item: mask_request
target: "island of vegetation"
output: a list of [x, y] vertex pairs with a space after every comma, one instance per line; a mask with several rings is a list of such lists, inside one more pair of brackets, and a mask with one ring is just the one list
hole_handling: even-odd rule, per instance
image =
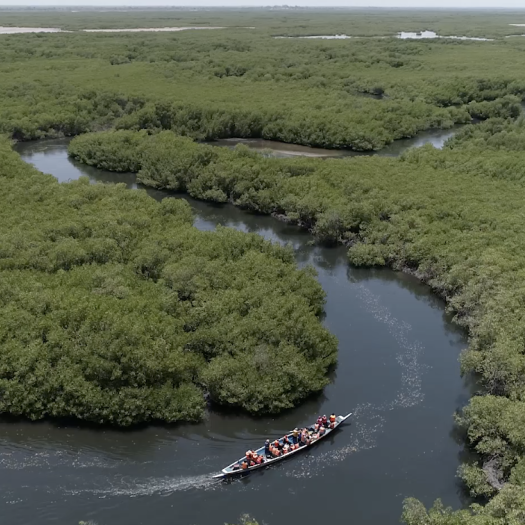
[[0, 342], [3, 356], [0, 365], [0, 411], [34, 418], [69, 416], [96, 422], [124, 425], [146, 421], [194, 421], [203, 417], [205, 391], [217, 403], [240, 407], [253, 413], [278, 412], [327, 385], [327, 371], [336, 361], [336, 341], [319, 322], [325, 295], [309, 269], [297, 270], [291, 251], [252, 235], [221, 228], [215, 232], [201, 232], [192, 227], [192, 214], [186, 202], [170, 198], [158, 203], [142, 192], [128, 192], [124, 186], [91, 185], [85, 180], [64, 185], [23, 163], [5, 140], [0, 144], [0, 218]]
[[[408, 525], [518, 525], [525, 517], [525, 261], [525, 125], [519, 104], [525, 97], [524, 38], [505, 38], [517, 33], [504, 15], [459, 15], [453, 23], [435, 12], [402, 20], [393, 16], [323, 14], [313, 21], [300, 14], [262, 20], [247, 12], [236, 15], [178, 14], [185, 23], [229, 26], [228, 31], [149, 35], [87, 35], [82, 33], [14, 36], [0, 49], [0, 130], [17, 140], [80, 135], [71, 142], [70, 155], [85, 163], [109, 170], [136, 172], [143, 184], [271, 215], [307, 228], [319, 242], [346, 244], [350, 264], [388, 266], [415, 274], [446, 300], [458, 323], [469, 331], [469, 348], [461, 358], [463, 372], [477, 377], [480, 389], [456, 418], [478, 460], [462, 466], [459, 473], [479, 503], [455, 512], [437, 503], [429, 512], [417, 500], [406, 500], [403, 518]], [[34, 417], [64, 415], [125, 425], [146, 420], [194, 420], [202, 416], [205, 390], [218, 402], [256, 412], [283, 410], [326, 385], [327, 370], [335, 363], [336, 342], [319, 323], [324, 294], [308, 270], [296, 270], [290, 251], [227, 229], [205, 234], [192, 229], [189, 208], [174, 198], [156, 204], [143, 193], [79, 182], [61, 185], [22, 164], [4, 143], [2, 147], [1, 303], [4, 315], [1, 323], [0, 410]], [[427, 129], [471, 123], [474, 118], [485, 122], [460, 130], [441, 152], [429, 146], [407, 152], [400, 158], [359, 157], [341, 160], [267, 158], [240, 146], [233, 150], [214, 148], [198, 141], [229, 137], [259, 137], [305, 145], [375, 151], [392, 141]], [[427, 29], [446, 35], [489, 36], [493, 41], [397, 40], [396, 30], [420, 30], [423, 19]], [[361, 37], [341, 41], [283, 38], [326, 34], [330, 32]], [[64, 27], [76, 31], [95, 23], [94, 19], [64, 16]], [[260, 382], [251, 382], [246, 370], [253, 370]]]

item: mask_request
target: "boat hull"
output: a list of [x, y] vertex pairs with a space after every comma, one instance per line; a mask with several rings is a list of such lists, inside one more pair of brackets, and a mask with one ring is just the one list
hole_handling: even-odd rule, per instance
[[[333, 429], [327, 429], [324, 435], [320, 437], [308, 445], [305, 445], [285, 455], [280, 456], [267, 460], [263, 463], [255, 465], [246, 469], [240, 469], [232, 470], [233, 466], [238, 463], [240, 464], [244, 458], [242, 458], [222, 470], [221, 474], [212, 477], [216, 479], [225, 479], [243, 475], [260, 469], [265, 468], [278, 462], [289, 458], [300, 452], [311, 448], [338, 429], [340, 425], [346, 421], [352, 414], [350, 413], [345, 416], [338, 416], [336, 423]], [[264, 455], [264, 447], [262, 447], [256, 451], [259, 454]], [[289, 437], [293, 434], [286, 434]]]

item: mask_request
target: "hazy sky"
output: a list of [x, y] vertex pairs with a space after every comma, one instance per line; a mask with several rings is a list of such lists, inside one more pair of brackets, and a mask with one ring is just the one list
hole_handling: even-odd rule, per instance
[[453, 8], [525, 8], [525, 0], [0, 0], [0, 6], [47, 6], [51, 5], [58, 6], [71, 6], [87, 5], [94, 6], [146, 6], [150, 7], [159, 6], [250, 6], [284, 5], [316, 6], [397, 7], [409, 7], [428, 8], [432, 7]]

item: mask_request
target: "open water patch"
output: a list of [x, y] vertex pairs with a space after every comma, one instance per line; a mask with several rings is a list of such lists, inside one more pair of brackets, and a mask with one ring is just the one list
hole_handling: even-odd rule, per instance
[[483, 41], [493, 41], [494, 39], [479, 37], [455, 36], [443, 36], [439, 35], [433, 31], [425, 30], [427, 31], [415, 32], [400, 32], [397, 34], [397, 38], [402, 39], [449, 39], [460, 40]]
[[[109, 33], [132, 32], [174, 32], [190, 30], [205, 30], [222, 29], [226, 29], [226, 27], [220, 26], [215, 27], [207, 26], [198, 27], [198, 26], [193, 27], [187, 26], [189, 27], [164, 27], [142, 28], [126, 28], [104, 29], [84, 29], [81, 31], [91, 33]], [[254, 29], [252, 26], [248, 29]]]
[[131, 462], [108, 457], [99, 457], [91, 455], [88, 451], [72, 451], [50, 450], [35, 451], [31, 449], [26, 450], [11, 450], [0, 453], [0, 470], [46, 469], [53, 468], [60, 468], [83, 469], [89, 468], [106, 469], [113, 469], [121, 467], [126, 463]]
[[297, 39], [330, 39], [339, 40], [344, 39], [357, 38], [344, 34], [337, 34], [335, 35], [321, 35], [299, 36], [290, 36], [292, 37], [284, 36], [277, 36], [274, 38], [279, 39], [290, 39], [288, 38]]
[[[494, 39], [479, 37], [457, 36], [443, 36], [439, 35], [433, 31], [425, 30], [426, 31], [412, 32], [399, 32], [393, 37], [400, 39], [448, 39], [459, 40], [482, 41], [493, 41]], [[297, 36], [275, 36], [276, 39], [330, 39], [334, 40], [349, 39], [379, 39], [392, 38], [388, 36], [378, 36], [380, 35], [366, 37], [360, 36], [354, 36], [343, 34], [335, 34], [333, 35], [319, 35]]]
[[69, 31], [65, 31], [59, 28], [43, 27], [16, 27], [0, 26], [0, 34], [12, 34], [35, 33], [48, 33], [71, 32]]

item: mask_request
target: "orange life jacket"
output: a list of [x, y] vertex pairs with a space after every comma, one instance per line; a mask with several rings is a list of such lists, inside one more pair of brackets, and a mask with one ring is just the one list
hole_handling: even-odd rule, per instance
[[336, 419], [336, 416], [335, 415], [331, 415], [330, 417], [330, 421], [331, 423], [335, 423]]

